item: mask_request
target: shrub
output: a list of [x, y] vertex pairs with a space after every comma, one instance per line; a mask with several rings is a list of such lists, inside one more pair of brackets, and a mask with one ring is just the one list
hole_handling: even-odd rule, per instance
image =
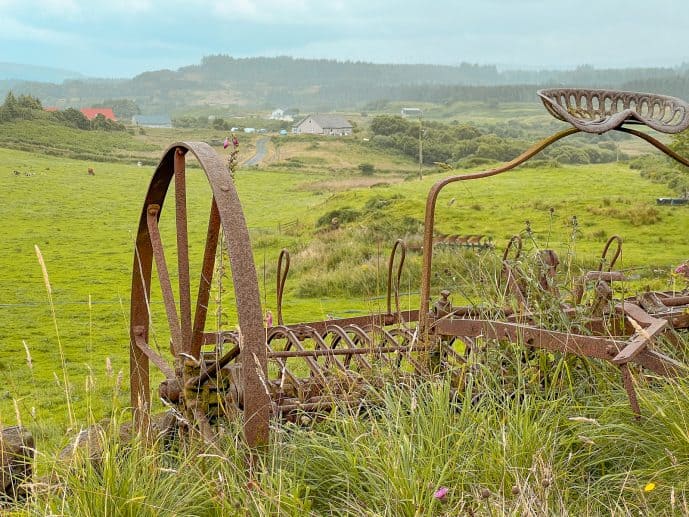
[[375, 171], [375, 167], [373, 164], [369, 163], [362, 163], [358, 165], [358, 167], [359, 171], [364, 175], [368, 176], [373, 175]]
[[333, 210], [325, 214], [318, 219], [316, 226], [319, 227], [325, 227], [330, 225], [335, 218], [339, 224], [344, 224], [355, 221], [361, 217], [361, 212], [357, 210], [347, 207], [344, 208]]
[[639, 204], [634, 206], [628, 210], [627, 214], [629, 222], [634, 226], [651, 225], [660, 221], [661, 217], [659, 212], [655, 207], [646, 205]]

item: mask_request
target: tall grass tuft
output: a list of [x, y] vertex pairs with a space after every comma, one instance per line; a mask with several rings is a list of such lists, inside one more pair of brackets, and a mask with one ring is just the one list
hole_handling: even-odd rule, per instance
[[60, 334], [56, 315], [55, 306], [52, 295], [52, 288], [46, 264], [43, 258], [42, 254], [38, 245], [34, 245], [36, 255], [40, 265], [48, 298], [58, 349], [62, 373], [62, 378], [68, 415], [70, 426], [74, 426], [76, 422], [72, 406], [70, 390], [70, 386], [68, 378], [64, 350]]

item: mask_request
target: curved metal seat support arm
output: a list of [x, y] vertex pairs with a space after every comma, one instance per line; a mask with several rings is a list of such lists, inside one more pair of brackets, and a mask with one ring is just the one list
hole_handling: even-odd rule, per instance
[[432, 256], [433, 250], [433, 235], [436, 203], [441, 190], [449, 184], [459, 181], [465, 181], [495, 176], [513, 169], [539, 153], [552, 144], [565, 137], [579, 132], [581, 130], [574, 128], [570, 128], [559, 132], [539, 142], [512, 160], [497, 168], [479, 172], [453, 176], [441, 180], [434, 184], [428, 194], [425, 212], [423, 247], [423, 259], [421, 283], [419, 322], [421, 333], [428, 333], [428, 328]]
[[620, 127], [615, 129], [615, 130], [636, 136], [646, 141], [668, 156], [685, 166], [689, 167], [689, 159], [686, 158], [680, 155], [656, 139], [645, 133], [634, 129], [624, 127]]

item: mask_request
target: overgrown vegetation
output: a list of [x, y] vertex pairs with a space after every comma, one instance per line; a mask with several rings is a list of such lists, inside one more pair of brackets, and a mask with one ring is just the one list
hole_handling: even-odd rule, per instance
[[[471, 125], [455, 123], [447, 124], [439, 122], [418, 120], [389, 115], [380, 115], [371, 120], [370, 129], [373, 134], [372, 141], [376, 146], [383, 148], [394, 148], [408, 156], [418, 159], [422, 148], [423, 162], [427, 164], [440, 163], [451, 163], [459, 167], [471, 167], [492, 162], [504, 162], [513, 159], [533, 143], [530, 131], [517, 123], [497, 125], [483, 130]], [[544, 159], [564, 164], [610, 163], [627, 157], [619, 151], [618, 145], [612, 137], [606, 135], [600, 138], [601, 142], [597, 145], [580, 142], [556, 145], [546, 150], [542, 155]]]
[[[630, 164], [631, 168], [639, 171], [641, 176], [657, 183], [661, 183], [666, 185], [676, 193], [685, 197], [689, 196], [689, 174], [686, 167], [669, 158], [664, 155], [652, 154], [654, 155], [643, 155], [633, 160]], [[685, 131], [673, 136], [670, 148], [681, 156], [685, 157], [689, 156], [689, 132]]]
[[0, 124], [9, 122], [33, 120], [38, 120], [52, 122], [76, 129], [85, 130], [112, 131], [125, 131], [126, 129], [124, 125], [105, 118], [101, 113], [92, 120], [87, 119], [80, 111], [73, 108], [68, 108], [64, 110], [49, 112], [44, 111], [40, 99], [27, 95], [20, 95], [16, 98], [11, 91], [6, 96], [4, 102], [0, 107]]
[[[689, 387], [685, 379], [656, 383], [642, 378], [637, 382], [643, 418], [635, 422], [615, 371], [585, 362], [567, 372], [557, 390], [545, 389], [533, 382], [518, 350], [495, 350], [499, 364], [475, 362], [472, 367], [472, 380], [462, 392], [454, 394], [444, 381], [390, 385], [358, 410], [338, 409], [305, 426], [273, 425], [271, 445], [258, 455], [249, 471], [237, 424], [228, 426], [219, 446], [209, 446], [196, 439], [172, 446], [162, 441], [147, 449], [136, 439], [133, 444], [118, 444], [116, 425], [101, 437], [106, 443], [101, 461], [95, 466], [80, 454], [66, 464], [55, 463], [39, 454], [53, 484], [38, 483], [28, 500], [14, 509], [31, 514], [93, 515], [98, 514], [149, 515], [357, 515], [411, 516], [422, 515], [677, 515], [689, 513], [689, 427], [684, 416], [689, 410]], [[507, 385], [500, 368], [514, 372], [515, 376]]]

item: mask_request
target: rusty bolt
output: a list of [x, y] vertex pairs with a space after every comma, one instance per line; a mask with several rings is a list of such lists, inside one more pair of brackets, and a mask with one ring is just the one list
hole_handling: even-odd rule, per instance
[[179, 383], [176, 379], [169, 379], [162, 382], [161, 383], [158, 390], [160, 398], [161, 398], [172, 403], [176, 403], [179, 402], [181, 395], [181, 387]]
[[490, 490], [484, 487], [484, 488], [481, 489], [480, 494], [481, 499], [487, 499], [489, 498], [491, 494]]
[[606, 350], [607, 355], [611, 357], [613, 357], [617, 355], [617, 349], [612, 345], [607, 345]]
[[515, 486], [512, 487], [511, 492], [514, 496], [519, 495], [520, 491], [519, 487], [515, 485]]

